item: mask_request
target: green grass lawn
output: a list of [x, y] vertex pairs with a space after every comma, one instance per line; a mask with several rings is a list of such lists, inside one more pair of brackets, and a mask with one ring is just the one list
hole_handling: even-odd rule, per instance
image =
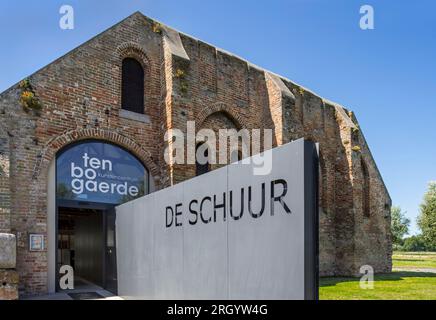
[[436, 252], [394, 252], [392, 259], [393, 263], [393, 269], [414, 268], [436, 268]]
[[361, 289], [359, 283], [360, 278], [324, 277], [320, 279], [320, 287], [319, 291], [321, 300], [358, 300], [371, 299], [406, 300], [410, 299], [423, 300], [436, 300], [436, 273], [429, 272], [407, 271], [407, 269], [431, 269], [436, 268], [436, 253], [415, 253], [395, 252], [393, 256], [393, 264], [394, 272], [387, 274], [380, 274], [375, 276], [374, 280], [374, 289]]

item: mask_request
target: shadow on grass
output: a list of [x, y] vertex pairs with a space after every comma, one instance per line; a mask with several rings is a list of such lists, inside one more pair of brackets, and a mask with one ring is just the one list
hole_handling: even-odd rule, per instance
[[417, 259], [403, 258], [395, 258], [391, 259], [394, 261], [409, 262], [421, 262], [425, 263], [429, 261], [432, 261], [430, 260]]
[[[400, 271], [395, 271], [391, 273], [381, 274], [377, 274], [373, 277], [375, 281], [399, 281], [405, 278], [423, 278], [436, 277], [436, 273], [426, 272], [401, 271]], [[333, 286], [339, 283], [350, 282], [359, 282], [361, 277], [320, 277], [319, 282], [319, 286], [322, 287]]]

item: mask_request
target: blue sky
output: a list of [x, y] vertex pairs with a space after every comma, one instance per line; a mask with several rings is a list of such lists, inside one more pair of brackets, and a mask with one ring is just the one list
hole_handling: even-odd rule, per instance
[[[137, 10], [170, 26], [234, 53], [258, 65], [291, 79], [328, 99], [338, 102], [355, 112], [395, 205], [400, 205], [412, 221], [412, 233], [416, 233], [416, 216], [428, 181], [436, 179], [436, 2], [432, 0], [410, 1], [382, 0], [377, 1], [337, 0], [238, 1], [178, 0], [132, 1], [126, 0], [84, 1], [50, 1], [31, 0], [27, 1], [1, 1], [0, 6], [0, 38], [2, 42], [0, 53], [0, 92]], [[359, 7], [365, 4], [373, 5], [375, 13], [375, 29], [363, 31], [359, 27]], [[61, 30], [59, 26], [59, 8], [64, 4], [72, 5], [75, 10], [75, 30]]]

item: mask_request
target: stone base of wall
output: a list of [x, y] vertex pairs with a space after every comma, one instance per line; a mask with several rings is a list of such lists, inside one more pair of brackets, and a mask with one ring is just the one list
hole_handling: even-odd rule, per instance
[[18, 300], [18, 289], [19, 277], [18, 272], [14, 270], [16, 267], [16, 239], [15, 235], [6, 233], [0, 233], [0, 300]]
[[13, 270], [8, 270], [0, 269], [0, 300], [17, 300], [18, 298], [18, 287], [19, 277], [17, 271]]

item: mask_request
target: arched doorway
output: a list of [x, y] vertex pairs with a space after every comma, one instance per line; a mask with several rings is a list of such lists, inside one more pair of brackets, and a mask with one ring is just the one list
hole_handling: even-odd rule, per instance
[[150, 187], [149, 172], [139, 159], [125, 149], [114, 144], [99, 140], [84, 140], [68, 145], [56, 154], [55, 169], [56, 217], [56, 284], [59, 291], [59, 271], [61, 266], [68, 265], [73, 268], [76, 282], [91, 283], [116, 293], [117, 289], [115, 217], [115, 206], [134, 199], [149, 193]]

